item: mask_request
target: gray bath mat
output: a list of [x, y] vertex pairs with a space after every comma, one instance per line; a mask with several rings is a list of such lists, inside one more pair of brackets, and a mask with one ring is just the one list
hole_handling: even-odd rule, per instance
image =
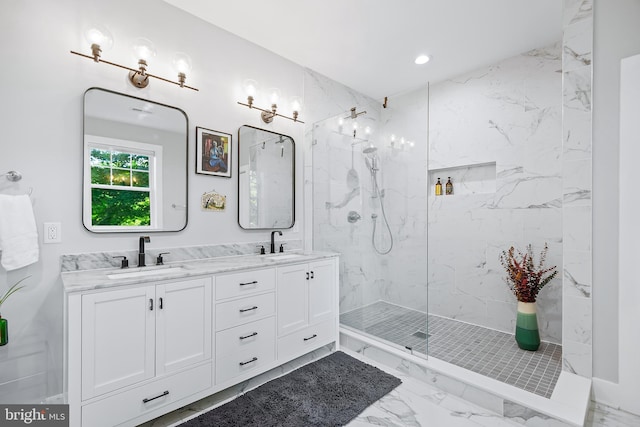
[[336, 352], [317, 361], [302, 367], [284, 376], [271, 381], [243, 395], [228, 403], [184, 423], [180, 427], [279, 426], [285, 427], [332, 426], [343, 426], [353, 419], [366, 408], [399, 385], [401, 381], [397, 378], [341, 352]]

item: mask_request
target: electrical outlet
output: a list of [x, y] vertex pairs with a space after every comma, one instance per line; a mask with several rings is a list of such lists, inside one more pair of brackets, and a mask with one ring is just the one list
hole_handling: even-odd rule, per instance
[[43, 236], [44, 243], [61, 243], [61, 233], [62, 235], [61, 227], [61, 223], [57, 222], [48, 222], [44, 223], [43, 230]]

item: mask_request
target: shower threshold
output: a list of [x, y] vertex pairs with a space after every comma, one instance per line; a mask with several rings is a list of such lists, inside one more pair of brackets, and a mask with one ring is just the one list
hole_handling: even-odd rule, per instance
[[546, 342], [542, 342], [538, 351], [533, 352], [519, 349], [513, 335], [483, 327], [431, 314], [427, 315], [423, 312], [406, 308], [382, 301], [341, 314], [340, 319], [342, 326], [406, 349], [415, 354], [432, 357], [547, 398], [551, 396], [562, 369], [562, 349], [560, 345]]
[[547, 398], [454, 365], [431, 356], [427, 358], [417, 356], [393, 344], [341, 325], [340, 330], [340, 347], [362, 354], [366, 358], [376, 361], [399, 371], [408, 376], [440, 389], [448, 395], [456, 396], [506, 418], [512, 419], [519, 424], [534, 425], [570, 425], [579, 427], [584, 425], [590, 401], [591, 387], [591, 380], [565, 371], [561, 372], [551, 397]]

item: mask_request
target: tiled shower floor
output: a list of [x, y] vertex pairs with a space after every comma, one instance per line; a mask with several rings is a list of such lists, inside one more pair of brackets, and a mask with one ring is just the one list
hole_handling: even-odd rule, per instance
[[519, 349], [512, 334], [502, 332], [430, 314], [427, 327], [427, 314], [381, 301], [340, 315], [340, 324], [404, 347], [409, 347], [415, 352], [426, 354], [427, 344], [429, 349], [428, 355], [539, 395], [549, 398], [561, 371], [561, 345], [543, 342], [538, 351], [534, 352]]

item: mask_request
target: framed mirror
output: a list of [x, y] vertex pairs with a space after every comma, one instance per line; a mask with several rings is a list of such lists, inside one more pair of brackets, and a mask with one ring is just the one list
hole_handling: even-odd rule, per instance
[[293, 227], [295, 219], [295, 144], [292, 137], [246, 125], [241, 127], [238, 132], [238, 156], [239, 162], [238, 185], [238, 224], [244, 229], [283, 229]]
[[184, 111], [174, 107], [98, 88], [89, 88], [84, 95], [83, 182], [83, 225], [90, 231], [99, 233], [110, 232], [134, 232], [179, 231], [185, 228], [187, 223], [187, 189], [188, 119]]

